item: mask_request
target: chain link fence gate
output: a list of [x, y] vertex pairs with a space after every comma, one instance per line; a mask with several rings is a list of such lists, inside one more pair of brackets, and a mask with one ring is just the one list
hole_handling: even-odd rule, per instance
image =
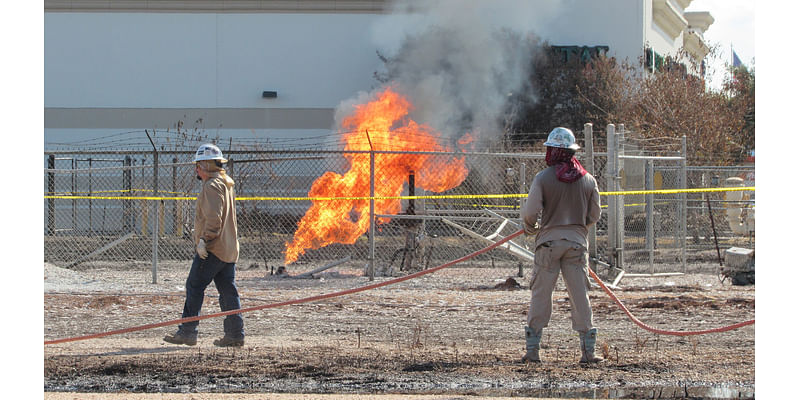
[[609, 158], [606, 179], [610, 191], [655, 191], [651, 193], [608, 196], [608, 220], [613, 221], [609, 226], [609, 245], [607, 257], [618, 272], [624, 270], [626, 274], [653, 275], [657, 273], [684, 273], [686, 269], [686, 193], [658, 193], [659, 190], [686, 189], [686, 139], [641, 139], [633, 132], [626, 132], [623, 124], [607, 126], [608, 150]]

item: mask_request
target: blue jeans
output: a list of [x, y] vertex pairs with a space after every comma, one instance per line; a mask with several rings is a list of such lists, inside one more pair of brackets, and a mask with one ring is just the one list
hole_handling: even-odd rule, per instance
[[[196, 253], [186, 282], [186, 298], [182, 318], [198, 316], [204, 300], [204, 292], [213, 279], [219, 295], [220, 307], [222, 311], [241, 309], [238, 291], [234, 282], [235, 278], [235, 263], [226, 263], [220, 260], [213, 254], [209, 252], [206, 259], [201, 259]], [[233, 338], [244, 338], [243, 319], [239, 313], [226, 316], [223, 324], [225, 336]], [[196, 336], [199, 321], [183, 322], [179, 327], [179, 331], [185, 335]]]

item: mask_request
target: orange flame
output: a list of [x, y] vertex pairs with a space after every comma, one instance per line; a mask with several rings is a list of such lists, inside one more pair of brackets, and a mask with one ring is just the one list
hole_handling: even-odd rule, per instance
[[[351, 133], [345, 135], [345, 151], [369, 151], [371, 146], [374, 151], [408, 151], [453, 152], [451, 148], [438, 142], [441, 135], [428, 126], [419, 124], [407, 117], [412, 106], [410, 102], [391, 88], [387, 88], [365, 104], [356, 105], [354, 112], [343, 120], [342, 127]], [[335, 243], [352, 244], [369, 229], [369, 199], [355, 200], [312, 200], [312, 205], [299, 223], [292, 242], [286, 242], [285, 265], [293, 263], [308, 249], [317, 249]], [[463, 157], [422, 154], [393, 154], [375, 154], [375, 197], [394, 197], [402, 195], [403, 186], [412, 170], [415, 174], [415, 186], [433, 192], [442, 192], [457, 186], [465, 179], [468, 173]], [[351, 168], [343, 175], [329, 171], [316, 179], [308, 193], [308, 197], [370, 197], [370, 153], [350, 153], [345, 155]], [[375, 214], [397, 214], [401, 208], [401, 199], [375, 199]], [[467, 134], [459, 140], [460, 145], [470, 143], [473, 139]], [[377, 223], [388, 223], [390, 218], [378, 218]]]

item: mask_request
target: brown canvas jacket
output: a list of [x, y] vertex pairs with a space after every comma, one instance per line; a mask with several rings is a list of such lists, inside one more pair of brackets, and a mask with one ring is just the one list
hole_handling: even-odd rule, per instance
[[196, 246], [200, 238], [205, 239], [207, 251], [213, 254], [223, 262], [234, 263], [238, 261], [239, 249], [235, 204], [235, 192], [233, 186], [227, 186], [224, 179], [218, 175], [210, 178], [203, 182], [201, 191], [197, 198], [195, 219], [194, 242]]

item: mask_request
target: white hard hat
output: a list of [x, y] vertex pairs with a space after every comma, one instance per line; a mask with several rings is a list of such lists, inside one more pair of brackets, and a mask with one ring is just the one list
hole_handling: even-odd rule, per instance
[[227, 160], [223, 156], [222, 152], [216, 145], [210, 144], [202, 144], [198, 149], [195, 155], [193, 162], [197, 163], [196, 162], [204, 160], [219, 160], [223, 163], [227, 163]]
[[579, 149], [580, 147], [575, 141], [575, 137], [572, 131], [569, 129], [561, 127], [557, 127], [551, 131], [546, 142], [545, 141], [544, 146], [551, 147], [561, 148], [565, 148], [575, 150]]

